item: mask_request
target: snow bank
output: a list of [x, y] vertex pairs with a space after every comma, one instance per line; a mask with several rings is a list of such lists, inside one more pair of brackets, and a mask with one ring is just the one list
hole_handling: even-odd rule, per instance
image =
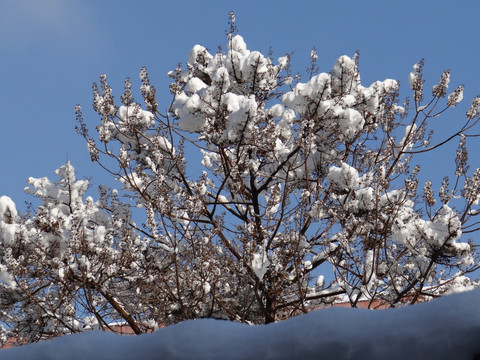
[[277, 359], [473, 359], [476, 354], [480, 354], [480, 290], [445, 297], [426, 304], [390, 310], [368, 310], [340, 308], [333, 308], [314, 312], [271, 325], [254, 326], [210, 319], [188, 321], [159, 330], [153, 334], [120, 337], [111, 333], [99, 332], [86, 332], [82, 334], [67, 336], [47, 342], [0, 351], [0, 358], [4, 360], [15, 359], [116, 359]]

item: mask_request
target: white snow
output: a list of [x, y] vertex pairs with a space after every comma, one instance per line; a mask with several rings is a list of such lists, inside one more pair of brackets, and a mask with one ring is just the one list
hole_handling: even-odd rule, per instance
[[7, 196], [0, 196], [0, 221], [3, 221], [7, 220], [8, 222], [8, 218], [15, 218], [17, 217], [17, 213], [16, 206], [12, 199]]
[[409, 83], [409, 85], [412, 90], [413, 90], [415, 86], [415, 82], [416, 82], [418, 78], [418, 74], [417, 72], [419, 68], [419, 66], [418, 64], [414, 64], [413, 67], [414, 71], [409, 74], [409, 79], [408, 77]]
[[188, 61], [190, 65], [198, 64], [198, 60], [203, 60], [208, 61], [212, 59], [213, 57], [207, 50], [206, 48], [200, 45], [195, 45], [189, 54], [189, 59]]
[[200, 79], [196, 77], [195, 77], [191, 79], [190, 79], [186, 85], [185, 90], [188, 93], [193, 94], [200, 91], [208, 86]]
[[270, 264], [268, 260], [265, 255], [266, 254], [256, 253], [253, 256], [252, 264], [252, 268], [259, 280], [262, 280], [267, 270], [267, 268]]
[[137, 336], [118, 336], [108, 332], [88, 331], [78, 335], [65, 336], [46, 342], [0, 351], [0, 358], [4, 360], [23, 359], [67, 359], [72, 360], [95, 359], [111, 360], [134, 359], [277, 359], [391, 359], [474, 359], [475, 354], [480, 354], [480, 306], [480, 290], [443, 297], [429, 303], [389, 310], [375, 310], [334, 308], [317, 311], [274, 324], [254, 326], [212, 319], [192, 320], [158, 330], [154, 333]]
[[154, 116], [151, 112], [143, 110], [137, 104], [130, 106], [119, 106], [117, 117], [124, 123], [130, 122], [135, 123], [139, 126], [152, 127], [155, 123]]
[[205, 294], [206, 294], [210, 293], [211, 287], [211, 285], [207, 282], [205, 282], [203, 286]]
[[331, 166], [327, 175], [327, 179], [332, 183], [343, 189], [353, 189], [358, 186], [359, 180], [358, 171], [354, 168], [343, 162], [340, 167], [335, 166]]

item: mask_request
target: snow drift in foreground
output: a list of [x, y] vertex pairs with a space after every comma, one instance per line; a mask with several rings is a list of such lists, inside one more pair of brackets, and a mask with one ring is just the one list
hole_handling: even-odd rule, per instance
[[480, 290], [441, 298], [429, 303], [391, 310], [367, 310], [340, 308], [332, 308], [314, 312], [271, 325], [251, 326], [225, 321], [209, 319], [188, 321], [159, 330], [155, 333], [138, 336], [118, 336], [111, 333], [93, 331], [59, 338], [46, 342], [0, 351], [0, 358], [4, 360], [15, 359], [116, 359], [317, 359], [474, 359], [475, 354], [480, 354]]

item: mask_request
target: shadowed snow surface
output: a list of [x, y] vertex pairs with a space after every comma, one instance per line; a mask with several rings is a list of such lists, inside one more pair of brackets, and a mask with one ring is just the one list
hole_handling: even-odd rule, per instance
[[441, 298], [429, 303], [389, 310], [368, 310], [341, 308], [334, 308], [317, 311], [274, 324], [254, 326], [210, 319], [188, 321], [159, 330], [155, 333], [138, 336], [118, 336], [111, 333], [94, 331], [58, 338], [51, 341], [0, 351], [0, 359], [66, 359], [70, 360], [91, 359], [147, 359], [341, 359], [473, 359], [476, 354], [480, 354], [480, 290]]

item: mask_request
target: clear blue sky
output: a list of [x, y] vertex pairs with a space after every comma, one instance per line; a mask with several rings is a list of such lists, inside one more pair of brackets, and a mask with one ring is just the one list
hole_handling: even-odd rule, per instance
[[[75, 133], [74, 105], [80, 103], [85, 110], [84, 114], [92, 129], [100, 120], [91, 109], [91, 85], [101, 73], [106, 73], [117, 97], [122, 93], [124, 76], [137, 80], [140, 67], [147, 66], [159, 98], [160, 108], [166, 108], [171, 100], [168, 88], [169, 80], [166, 74], [180, 62], [185, 62], [192, 46], [199, 43], [215, 51], [220, 44], [225, 48], [228, 11], [235, 11], [239, 29], [249, 48], [266, 53], [272, 47], [275, 58], [293, 50], [293, 70], [302, 72], [307, 66], [312, 45], [318, 49], [320, 70], [328, 72], [338, 56], [360, 51], [360, 70], [364, 86], [387, 77], [402, 81], [402, 96], [409, 95], [407, 78], [413, 64], [425, 57], [427, 88], [435, 83], [444, 69], [451, 68], [451, 90], [459, 84], [465, 84], [464, 100], [459, 109], [437, 124], [439, 135], [460, 124], [472, 98], [480, 92], [479, 48], [478, 43], [480, 2], [475, 0], [453, 1], [372, 0], [317, 1], [297, 0], [189, 1], [73, 0], [0, 0], [0, 193], [12, 197], [19, 206], [30, 197], [22, 192], [28, 176], [54, 178], [53, 171], [70, 159], [77, 170], [78, 177], [91, 177], [95, 186], [106, 181], [103, 171], [90, 161], [83, 139]], [[471, 143], [472, 166], [478, 166], [479, 141]], [[425, 163], [426, 171], [437, 171], [440, 167]], [[453, 170], [451, 164], [444, 172]]]

